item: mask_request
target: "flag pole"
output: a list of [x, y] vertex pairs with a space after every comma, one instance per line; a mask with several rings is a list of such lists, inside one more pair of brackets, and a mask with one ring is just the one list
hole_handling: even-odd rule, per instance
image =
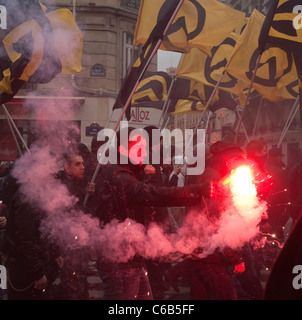
[[18, 142], [13, 128], [10, 120], [6, 112], [5, 113], [10, 129], [12, 134], [18, 150], [20, 156], [22, 156], [22, 152]]
[[254, 139], [257, 127], [258, 127], [258, 123], [260, 118], [261, 111], [263, 103], [263, 101], [264, 97], [262, 95], [260, 102], [257, 112], [257, 116], [256, 117], [254, 127], [253, 129], [252, 140]]
[[26, 143], [25, 142], [18, 129], [12, 118], [4, 104], [2, 104], [2, 107], [4, 111], [6, 116], [9, 120], [12, 125], [25, 148], [27, 152], [29, 152], [30, 154], [30, 152], [28, 148]]
[[[247, 131], [244, 124], [243, 122], [242, 125], [246, 138], [249, 144], [250, 140], [248, 136]], [[237, 106], [236, 111], [237, 114], [239, 118], [240, 116], [240, 112]]]
[[209, 110], [208, 115], [205, 127], [205, 128], [206, 133], [209, 126], [209, 122], [212, 112], [210, 111]]
[[170, 114], [166, 122], [165, 123], [164, 127], [160, 128], [160, 130], [165, 129], [167, 126], [171, 118], [171, 116]]
[[[163, 111], [160, 118], [158, 125], [158, 127], [162, 129], [162, 125], [164, 124], [164, 120], [168, 110], [169, 110], [170, 100], [171, 102], [170, 98], [171, 92], [175, 82], [176, 82], [177, 76], [173, 77], [171, 84], [169, 88], [169, 89], [166, 100], [163, 107]], [[177, 70], [179, 69], [180, 64], [183, 57], [183, 53], [178, 63]], [[177, 71], [176, 72], [177, 74]]]
[[288, 118], [286, 122], [282, 132], [278, 143], [277, 148], [281, 148], [280, 147], [287, 132], [296, 114], [299, 109], [299, 96], [298, 96], [291, 110]]
[[[163, 39], [159, 39], [157, 44], [149, 58], [143, 70], [139, 76], [137, 81], [128, 98], [125, 104], [113, 130], [114, 133], [116, 133], [125, 113], [126, 113], [127, 110], [129, 106], [133, 96], [140, 82], [141, 78], [152, 59], [154, 55], [158, 49]], [[106, 144], [105, 148], [102, 154], [96, 169], [94, 173], [92, 178], [91, 183], [94, 183], [101, 167], [102, 160], [104, 159], [106, 151], [107, 151], [113, 139], [113, 136], [111, 136]], [[84, 199], [83, 205], [85, 206], [87, 202], [89, 196], [88, 192]]]
[[[130, 64], [130, 66], [127, 72], [127, 76], [129, 74], [132, 68], [133, 63], [134, 59], [135, 49], [136, 47], [133, 43], [132, 50]], [[109, 118], [106, 125], [106, 128], [108, 128], [111, 122], [113, 114], [113, 110], [112, 110]]]
[[220, 77], [217, 82], [215, 87], [214, 88], [208, 101], [197, 123], [197, 124], [194, 129], [193, 135], [195, 134], [199, 126], [202, 121], [203, 117], [205, 113], [208, 109], [213, 98], [223, 77], [225, 73], [225, 69], [220, 76]]
[[243, 111], [239, 120], [239, 122], [237, 130], [234, 141], [236, 144], [238, 140], [238, 138], [239, 133], [242, 123], [246, 110], [250, 95], [254, 81], [255, 81], [256, 73], [259, 67], [262, 54], [259, 54], [258, 58], [257, 59], [255, 70], [253, 74], [252, 80], [246, 97], [245, 103], [243, 109]]
[[187, 149], [191, 143], [197, 130], [203, 119], [205, 113], [208, 109], [210, 105], [211, 101], [213, 98], [223, 77], [225, 73], [225, 69], [220, 76], [220, 77], [217, 82], [215, 87], [214, 88], [208, 101], [200, 117], [194, 129], [193, 134], [190, 138], [189, 142], [186, 149], [187, 151]]
[[[131, 102], [133, 96], [139, 84], [142, 77], [149, 65], [154, 56], [158, 50], [163, 40], [163, 39], [174, 20], [176, 16], [184, 1], [185, 0], [181, 0], [177, 6], [168, 23], [166, 26], [162, 37], [158, 39], [157, 43], [152, 52], [139, 76], [135, 85], [131, 92], [129, 97], [124, 106], [120, 116], [113, 130], [113, 134], [114, 133], [116, 133], [121, 121]], [[104, 159], [106, 152], [108, 149], [114, 137], [114, 134], [109, 138], [109, 139], [106, 144], [105, 148], [98, 162], [97, 168], [96, 169], [91, 180], [91, 183], [94, 183], [101, 167], [102, 160]], [[89, 197], [89, 193], [86, 193], [86, 195], [83, 202], [84, 208], [86, 205], [87, 201]]]
[[167, 113], [168, 107], [169, 109], [170, 99], [170, 95], [173, 87], [176, 80], [176, 78], [175, 76], [172, 80], [171, 84], [168, 91], [166, 100], [165, 101], [161, 115], [161, 116], [158, 123], [158, 127], [162, 127], [160, 126], [164, 123], [164, 119]]

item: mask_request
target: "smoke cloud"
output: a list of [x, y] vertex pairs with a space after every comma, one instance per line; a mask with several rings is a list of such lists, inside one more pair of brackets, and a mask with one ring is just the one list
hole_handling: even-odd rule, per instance
[[13, 174], [20, 184], [20, 188], [25, 200], [46, 213], [41, 225], [41, 232], [63, 248], [68, 249], [93, 246], [98, 254], [114, 261], [123, 262], [127, 261], [138, 254], [146, 258], [153, 258], [169, 259], [175, 254], [190, 256], [198, 252], [198, 257], [202, 258], [214, 252], [215, 249], [229, 247], [237, 249], [256, 236], [259, 231], [258, 225], [263, 215], [266, 211], [266, 203], [260, 201], [255, 193], [248, 193], [248, 198], [241, 197], [237, 198], [231, 192], [225, 203], [218, 219], [211, 218], [211, 212], [194, 210], [187, 214], [181, 227], [174, 233], [167, 233], [158, 225], [154, 223], [147, 227], [130, 219], [120, 222], [114, 220], [101, 229], [98, 219], [83, 212], [75, 207], [77, 199], [69, 193], [66, 187], [54, 177], [60, 168], [62, 156], [68, 147], [71, 138], [79, 134], [79, 130], [71, 121], [62, 121], [62, 119], [71, 119], [74, 115], [74, 109], [72, 105], [66, 103], [63, 107], [50, 102], [48, 104], [34, 109], [37, 124], [34, 129], [39, 138], [31, 147], [29, 152], [16, 161]]
[[35, 118], [35, 126], [31, 128], [38, 138], [36, 142], [30, 147], [30, 152], [24, 155], [16, 161], [12, 173], [19, 183], [24, 200], [45, 213], [41, 226], [42, 234], [58, 244], [62, 249], [85, 248], [93, 246], [97, 253], [113, 261], [124, 262], [138, 254], [146, 258], [170, 259], [171, 255], [176, 254], [190, 256], [198, 253], [199, 258], [205, 257], [214, 252], [217, 247], [221, 249], [228, 247], [235, 249], [239, 248], [256, 236], [259, 231], [258, 225], [263, 215], [266, 211], [266, 204], [258, 199], [256, 194], [252, 193], [242, 201], [243, 197], [236, 198], [231, 193], [227, 201], [222, 208], [218, 218], [214, 219], [207, 210], [193, 210], [187, 214], [181, 227], [174, 233], [166, 233], [162, 227], [154, 223], [147, 227], [132, 220], [128, 219], [121, 223], [115, 220], [108, 224], [104, 228], [100, 228], [98, 219], [83, 212], [75, 206], [77, 200], [55, 176], [61, 166], [61, 160], [69, 145], [73, 143], [80, 134], [79, 128], [69, 120], [75, 118], [74, 106], [70, 103], [59, 104], [49, 101], [40, 106], [33, 100], [30, 104], [32, 105]]

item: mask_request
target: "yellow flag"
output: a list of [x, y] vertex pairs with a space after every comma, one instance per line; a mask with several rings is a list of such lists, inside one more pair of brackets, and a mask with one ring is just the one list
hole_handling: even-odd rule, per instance
[[162, 108], [163, 104], [167, 98], [169, 88], [171, 84], [172, 79], [167, 73], [163, 72], [147, 72], [142, 79], [139, 84], [132, 98], [131, 105], [138, 105], [146, 107]]
[[[302, 17], [301, 10], [302, 12], [301, 0], [272, 0], [271, 6], [265, 19], [259, 39], [259, 50], [261, 55], [268, 46], [276, 46], [281, 48], [288, 53], [292, 54], [295, 66], [292, 70], [296, 69], [296, 78], [289, 73], [285, 75], [287, 81], [283, 80], [278, 86], [281, 91], [281, 97], [287, 99], [289, 94], [290, 98], [295, 99], [299, 94], [300, 98], [300, 106], [302, 106], [302, 89], [301, 85], [302, 79], [302, 60], [301, 56], [302, 48]], [[300, 116], [302, 120], [302, 112], [300, 107]], [[288, 84], [288, 80], [291, 82]]]
[[[211, 96], [213, 91], [212, 87], [203, 84], [203, 83], [188, 79], [184, 78], [177, 77], [174, 82], [170, 94], [170, 99], [175, 100], [183, 99], [187, 100], [196, 101], [202, 101], [205, 105]], [[211, 102], [214, 103], [219, 99], [218, 90], [217, 90], [214, 95]]]
[[282, 39], [295, 42], [302, 43], [302, 25], [301, 4], [302, 4], [300, 0], [279, 0], [272, 20], [268, 35], [269, 37], [273, 37], [278, 39]]
[[[280, 101], [284, 99], [293, 99], [293, 98], [286, 89], [286, 86], [292, 82], [291, 79], [295, 76], [297, 78], [294, 74], [295, 70], [293, 58], [290, 52], [288, 52], [278, 47], [272, 46], [264, 51], [262, 54], [259, 66], [257, 70], [253, 85], [253, 87], [266, 98], [271, 101]], [[249, 86], [253, 78], [253, 76], [256, 66], [256, 62], [259, 56], [258, 41], [265, 17], [265, 16], [258, 11], [254, 10], [245, 29], [237, 41], [235, 48], [227, 66], [226, 67], [226, 71], [232, 76], [240, 80], [244, 83]]]
[[52, 26], [55, 44], [60, 60], [62, 64], [62, 74], [68, 74], [78, 73], [83, 70], [81, 62], [82, 58], [83, 40], [83, 35], [74, 19], [71, 11], [67, 9], [62, 8], [62, 9], [55, 10], [48, 13], [46, 15], [50, 22]]
[[208, 110], [214, 112], [221, 108], [226, 108], [231, 110], [235, 110], [237, 103], [229, 93], [225, 91], [221, 90], [216, 90], [212, 98], [211, 98], [213, 91], [213, 87], [208, 86], [196, 81], [190, 80], [183, 78], [176, 78], [171, 91], [170, 96], [172, 103], [175, 107], [174, 111], [169, 110], [174, 114], [193, 112], [199, 112], [204, 110], [207, 105]]
[[11, 61], [14, 63], [21, 58], [22, 54], [15, 50], [15, 44], [25, 36], [30, 33], [32, 37], [32, 51], [31, 58], [24, 68], [22, 74], [17, 78], [23, 81], [28, 81], [31, 76], [36, 72], [40, 65], [43, 59], [44, 51], [44, 43], [46, 42], [43, 36], [42, 28], [36, 21], [32, 19], [25, 22], [16, 27], [12, 30], [4, 37], [3, 42], [7, 54]]
[[[187, 52], [192, 48], [198, 48], [210, 56], [212, 47], [219, 44], [234, 31], [237, 26], [244, 21], [245, 14], [226, 5], [216, 0], [185, 0], [161, 45], [160, 49], [172, 51]], [[134, 45], [143, 44], [147, 41], [148, 37], [160, 18], [161, 12], [168, 3], [174, 0], [142, 0], [141, 4], [134, 37]]]
[[2, 78], [0, 82], [0, 92], [5, 93], [9, 95], [12, 95], [13, 93], [11, 86], [11, 84], [12, 82], [10, 69], [5, 69], [2, 74]]
[[53, 40], [55, 48], [52, 48], [57, 54], [62, 66], [62, 70], [61, 73], [66, 74], [78, 73], [78, 72], [82, 71], [82, 64], [81, 64], [83, 44], [83, 36], [74, 19], [70, 10], [64, 8], [49, 12], [46, 15], [52, 27], [52, 37], [48, 35], [49, 39], [45, 38], [45, 32], [43, 33], [40, 25], [33, 19], [26, 21], [15, 28], [4, 37], [3, 42], [7, 54], [11, 61], [15, 62], [22, 57], [20, 53], [16, 51], [14, 45], [26, 35], [30, 33], [33, 39], [33, 46], [31, 58], [29, 62], [25, 67], [18, 79], [24, 81], [29, 81], [31, 76], [37, 71], [45, 55], [44, 43], [48, 41]]
[[194, 48], [188, 53], [184, 54], [180, 62], [176, 75], [177, 77], [181, 77], [196, 81], [214, 88], [219, 80], [220, 79], [219, 88], [234, 94], [243, 99], [244, 95], [243, 91], [245, 90], [246, 85], [237, 80], [238, 79], [226, 72], [221, 79], [220, 78], [232, 54], [237, 40], [240, 35], [233, 33], [228, 37], [218, 46], [213, 48], [211, 52], [211, 58], [198, 49]]
[[300, 81], [298, 81], [297, 73], [297, 69], [294, 61], [293, 60], [291, 71], [281, 78], [278, 84], [278, 89], [280, 93], [281, 99], [296, 99], [299, 95], [299, 87]]
[[205, 105], [200, 101], [195, 101], [189, 100], [181, 99], [177, 101], [174, 107], [174, 111], [170, 113], [173, 115], [181, 114], [185, 114], [189, 113], [192, 114], [196, 114], [200, 113], [205, 109]]
[[81, 63], [83, 42], [83, 37], [81, 32], [77, 26], [70, 10], [64, 9], [60, 9], [48, 12], [46, 7], [37, 1], [33, 1], [13, 0], [17, 4], [13, 6], [6, 6], [7, 16], [10, 17], [8, 28], [1, 30], [0, 37], [2, 49], [2, 57], [0, 69], [1, 76], [0, 87], [0, 102], [3, 103], [9, 102], [27, 80], [32, 83], [49, 83], [58, 73], [74, 73], [82, 71]]

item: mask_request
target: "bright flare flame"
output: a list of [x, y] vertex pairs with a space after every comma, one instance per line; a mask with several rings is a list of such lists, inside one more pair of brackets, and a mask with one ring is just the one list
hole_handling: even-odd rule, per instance
[[246, 218], [252, 218], [253, 209], [254, 209], [258, 202], [257, 197], [257, 192], [255, 184], [253, 182], [253, 177], [252, 172], [250, 168], [246, 166], [243, 166], [238, 168], [231, 174], [230, 179], [230, 188], [232, 192], [233, 196], [234, 206], [238, 209], [240, 214]]
[[252, 173], [250, 168], [246, 166], [242, 166], [242, 167], [237, 168], [233, 174], [232, 172], [230, 179], [231, 179], [230, 184], [231, 182], [231, 189], [234, 195], [242, 197], [245, 197], [256, 196], [257, 194], [256, 188], [253, 182], [253, 178]]

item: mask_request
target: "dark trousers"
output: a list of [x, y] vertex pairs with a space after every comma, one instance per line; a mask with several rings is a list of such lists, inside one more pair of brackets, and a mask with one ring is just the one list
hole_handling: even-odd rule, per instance
[[132, 266], [127, 263], [111, 263], [104, 265], [104, 269], [100, 263], [98, 266], [99, 274], [103, 284], [104, 293], [103, 300], [153, 300], [153, 296], [147, 273], [147, 272], [144, 266]]
[[89, 296], [87, 277], [88, 273], [88, 266], [89, 258], [87, 253], [85, 249], [81, 249], [77, 250], [73, 250], [64, 255], [64, 265], [61, 271], [60, 297], [60, 299], [65, 300], [88, 300]]

